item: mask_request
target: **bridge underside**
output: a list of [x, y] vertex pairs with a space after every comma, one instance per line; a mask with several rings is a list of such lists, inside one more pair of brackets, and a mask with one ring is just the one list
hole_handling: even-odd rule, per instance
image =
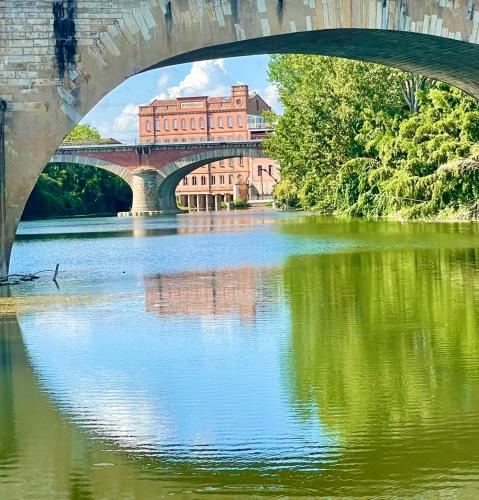
[[292, 33], [206, 47], [173, 57], [145, 69], [145, 71], [152, 69], [195, 61], [248, 55], [277, 54], [305, 54], [338, 57], [381, 64], [426, 76], [455, 85], [473, 96], [479, 99], [479, 65], [475, 63], [479, 54], [479, 46], [448, 38], [401, 31], [350, 28]]
[[[260, 2], [189, 2], [185, 0], [140, 2], [136, 0], [120, 0], [111, 4], [78, 0], [69, 3], [70, 24], [76, 27], [70, 35], [75, 42], [69, 53], [63, 39], [52, 29], [56, 26], [51, 2], [33, 0], [29, 2], [9, 2], [0, 21], [0, 46], [4, 55], [0, 69], [0, 94], [7, 103], [5, 135], [5, 188], [1, 189], [0, 203], [1, 225], [4, 229], [0, 250], [0, 275], [6, 271], [15, 231], [27, 199], [42, 169], [67, 133], [107, 93], [129, 77], [152, 68], [212, 58], [271, 53], [300, 53], [336, 56], [380, 63], [419, 73], [456, 85], [479, 98], [479, 12], [469, 0], [442, 2], [426, 0], [334, 0], [312, 2], [267, 0]], [[38, 41], [32, 39], [29, 17], [45, 20], [37, 25]], [[15, 30], [2, 30], [4, 21], [15, 26]], [[22, 73], [27, 66], [31, 72]], [[38, 40], [52, 41], [46, 44]]]

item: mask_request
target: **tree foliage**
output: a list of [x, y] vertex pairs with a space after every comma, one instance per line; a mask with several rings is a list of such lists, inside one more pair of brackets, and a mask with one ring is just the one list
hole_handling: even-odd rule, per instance
[[[65, 164], [48, 165], [40, 176], [24, 210], [23, 217], [27, 219], [60, 216], [98, 214], [108, 214], [129, 210], [132, 196], [130, 187], [123, 180], [111, 173], [94, 167]], [[88, 142], [101, 141], [101, 136], [97, 130], [86, 125], [79, 125], [66, 137], [65, 142]]]
[[391, 215], [414, 217], [457, 215], [471, 217], [475, 211], [476, 171], [479, 166], [476, 144], [479, 140], [479, 107], [477, 102], [456, 88], [426, 78], [379, 65], [318, 56], [282, 55], [270, 58], [269, 77], [278, 87], [285, 114], [269, 118], [277, 125], [266, 141], [267, 151], [281, 164], [282, 180], [274, 191], [279, 206], [289, 205], [293, 193], [293, 204], [327, 213], [376, 216]]

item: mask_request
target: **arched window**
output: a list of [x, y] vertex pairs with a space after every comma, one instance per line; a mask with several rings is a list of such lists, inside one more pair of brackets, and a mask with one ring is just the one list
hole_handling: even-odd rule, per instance
[[218, 126], [219, 128], [223, 128], [223, 118], [221, 117], [219, 118], [218, 119]]
[[178, 129], [178, 121], [177, 119], [173, 119], [173, 129], [176, 129], [174, 130]]
[[205, 127], [205, 122], [204, 118], [201, 117], [199, 120], [199, 125], [201, 129], [204, 129]]
[[211, 116], [211, 118], [209, 118], [209, 128], [212, 129], [214, 128], [214, 120]]
[[243, 122], [242, 117], [243, 116], [239, 115], [237, 117], [237, 125], [238, 127], [242, 127], [243, 126]]
[[197, 185], [197, 181], [196, 176], [193, 176], [192, 179], [192, 185], [195, 186]]
[[229, 166], [232, 167], [234, 166], [234, 158], [230, 158], [229, 161]]
[[147, 132], [151, 132], [151, 122], [150, 120], [146, 120], [146, 130]]
[[186, 119], [181, 119], [181, 127], [183, 130], [186, 129]]
[[233, 118], [230, 116], [228, 116], [227, 119], [227, 124], [229, 128], [232, 128], [233, 126]]
[[192, 118], [190, 120], [190, 127], [191, 129], [195, 129], [195, 120], [196, 119]]
[[155, 128], [158, 132], [160, 129], [160, 120], [161, 119], [157, 118], [155, 120]]
[[206, 178], [205, 176], [201, 176], [201, 185], [206, 185]]
[[228, 177], [228, 181], [230, 185], [233, 183], [233, 175], [229, 175]]
[[169, 130], [169, 121], [170, 120], [166, 119], [164, 121], [164, 130], [167, 130], [165, 131]]

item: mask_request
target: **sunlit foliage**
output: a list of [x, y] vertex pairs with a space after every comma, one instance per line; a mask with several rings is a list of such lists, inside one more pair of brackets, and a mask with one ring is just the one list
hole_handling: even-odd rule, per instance
[[284, 207], [291, 205], [328, 213], [371, 216], [432, 217], [436, 216], [475, 217], [478, 186], [479, 148], [479, 106], [477, 101], [451, 86], [382, 66], [366, 63], [314, 56], [283, 55], [271, 57], [269, 77], [278, 87], [285, 114], [269, 118], [277, 124], [266, 143], [269, 154], [281, 163], [282, 179], [275, 192], [277, 204]]

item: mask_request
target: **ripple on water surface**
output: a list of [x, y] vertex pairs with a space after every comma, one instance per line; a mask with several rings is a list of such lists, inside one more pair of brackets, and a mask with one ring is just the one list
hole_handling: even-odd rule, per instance
[[[106, 491], [136, 491], [141, 482], [144, 497], [154, 496], [147, 484], [161, 482], [165, 491], [186, 493], [269, 494], [320, 496], [433, 496], [449, 494], [466, 498], [479, 494], [479, 338], [477, 318], [479, 294], [479, 233], [474, 225], [410, 224], [337, 220], [267, 212], [168, 218], [130, 221], [111, 219], [31, 223], [25, 225], [14, 255], [14, 268], [29, 262], [32, 270], [60, 261], [63, 269], [59, 292], [45, 281], [19, 289], [8, 307], [17, 308], [23, 343], [29, 358], [12, 357], [11, 339], [3, 341], [6, 361], [0, 367], [13, 378], [23, 358], [25, 373], [34, 372], [31, 394], [38, 380], [43, 394], [52, 399], [57, 417], [39, 417], [33, 428], [46, 435], [59, 431], [64, 438], [43, 443], [44, 469], [61, 476], [54, 457], [69, 450], [70, 484], [99, 498]], [[28, 455], [28, 445], [11, 444], [14, 451], [0, 460], [0, 489], [15, 478], [20, 485], [28, 474], [13, 471]], [[20, 429], [22, 406], [18, 404], [3, 420]], [[7, 401], [19, 399], [17, 386], [5, 384], [0, 394]], [[48, 308], [32, 307], [32, 296], [49, 296]], [[39, 409], [42, 395], [28, 397]], [[16, 441], [21, 442], [33, 443], [23, 433]]]

